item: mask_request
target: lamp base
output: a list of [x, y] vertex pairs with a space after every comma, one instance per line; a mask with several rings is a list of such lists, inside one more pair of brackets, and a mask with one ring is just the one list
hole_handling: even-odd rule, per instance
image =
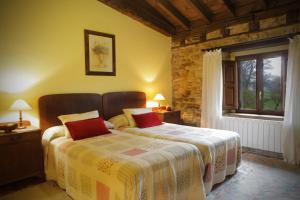
[[18, 126], [17, 129], [25, 129], [27, 127], [25, 126]]

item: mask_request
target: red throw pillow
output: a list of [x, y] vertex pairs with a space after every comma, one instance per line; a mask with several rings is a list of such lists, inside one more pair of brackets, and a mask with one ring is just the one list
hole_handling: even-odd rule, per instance
[[65, 123], [69, 131], [71, 136], [74, 140], [78, 140], [82, 139], [96, 136], [100, 135], [104, 135], [110, 133], [111, 133], [106, 127], [102, 118], [95, 118], [91, 119], [83, 120], [69, 122]]
[[132, 116], [134, 119], [136, 123], [137, 127], [141, 128], [145, 128], [155, 126], [161, 125], [162, 123], [160, 119], [158, 118], [157, 114], [153, 112], [151, 112], [147, 113], [134, 115], [134, 113]]

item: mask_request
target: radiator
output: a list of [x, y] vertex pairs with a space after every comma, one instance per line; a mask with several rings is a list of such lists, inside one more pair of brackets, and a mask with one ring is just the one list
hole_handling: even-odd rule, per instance
[[281, 133], [282, 129], [282, 121], [263, 120], [259, 119], [240, 118], [234, 117], [223, 117], [221, 121], [217, 125], [218, 129], [228, 130], [238, 132], [241, 138], [242, 146], [257, 149], [274, 152], [282, 153], [282, 147], [283, 137]]

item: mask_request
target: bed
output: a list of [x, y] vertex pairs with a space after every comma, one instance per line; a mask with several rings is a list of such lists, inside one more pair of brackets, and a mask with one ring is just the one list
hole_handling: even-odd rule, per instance
[[[210, 192], [213, 185], [224, 181], [227, 175], [233, 175], [236, 171], [241, 161], [241, 143], [239, 134], [231, 131], [219, 130], [185, 126], [181, 125], [165, 123], [161, 125], [148, 128], [122, 128], [122, 131], [135, 135], [162, 139], [170, 141], [184, 142], [186, 143], [195, 145], [201, 152], [205, 167], [205, 171], [203, 179], [205, 186], [206, 193]], [[106, 119], [123, 113], [122, 108], [134, 108], [145, 107], [146, 98], [144, 92], [114, 92], [112, 93], [107, 93], [103, 95], [103, 112]], [[117, 107], [113, 105], [118, 105]]]
[[116, 130], [111, 130], [111, 134], [93, 137], [75, 141], [70, 138], [65, 137], [61, 130], [63, 130], [57, 116], [64, 114], [87, 112], [93, 110], [98, 110], [99, 114], [103, 114], [102, 96], [98, 94], [66, 94], [48, 95], [41, 97], [39, 101], [40, 119], [40, 128], [45, 132], [43, 136], [43, 141], [45, 164], [45, 171], [47, 179], [56, 181], [60, 187], [64, 188], [69, 195], [74, 199], [101, 199], [105, 200], [114, 199], [205, 199], [204, 185], [202, 179], [204, 168], [201, 153], [194, 145], [183, 143], [137, 136]]

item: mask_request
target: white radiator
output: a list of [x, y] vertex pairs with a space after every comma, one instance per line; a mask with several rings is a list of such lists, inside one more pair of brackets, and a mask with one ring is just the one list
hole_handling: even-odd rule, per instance
[[282, 130], [282, 121], [263, 120], [259, 119], [240, 118], [234, 117], [223, 117], [221, 121], [218, 125], [218, 129], [229, 130], [237, 132], [241, 137], [242, 146], [258, 149], [275, 152], [282, 153], [282, 148], [281, 150], [283, 140], [281, 132]]

